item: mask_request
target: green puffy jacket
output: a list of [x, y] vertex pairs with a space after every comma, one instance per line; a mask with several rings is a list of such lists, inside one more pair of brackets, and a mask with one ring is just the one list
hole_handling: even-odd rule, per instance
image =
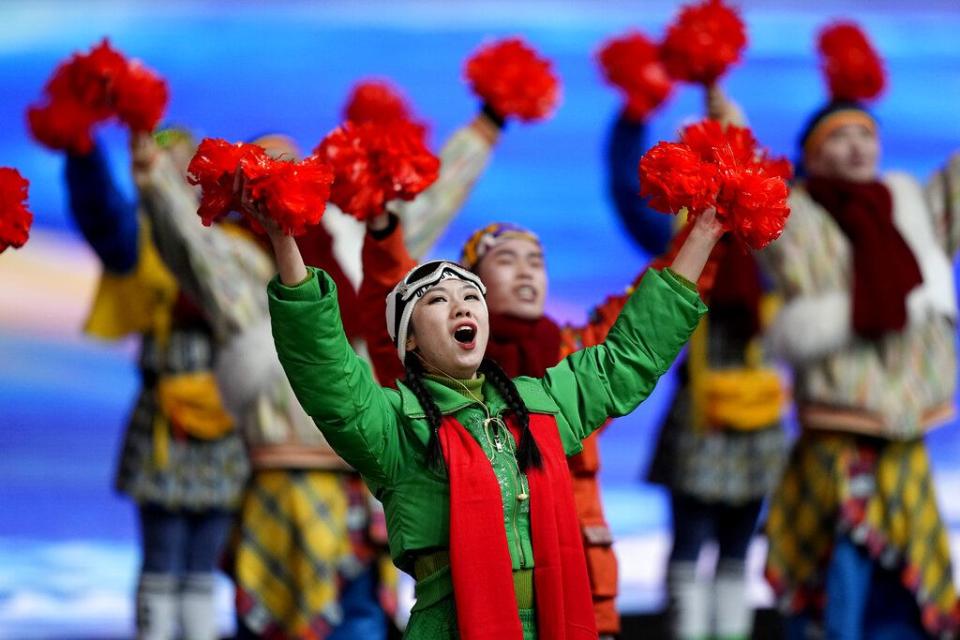
[[[334, 282], [321, 270], [312, 269], [310, 278], [291, 288], [274, 279], [268, 289], [273, 333], [279, 357], [300, 402], [337, 453], [362, 474], [370, 489], [384, 503], [391, 554], [398, 567], [412, 574], [412, 564], [419, 551], [447, 548], [449, 536], [449, 489], [446, 477], [427, 466], [426, 459], [430, 430], [417, 399], [401, 382], [397, 390], [379, 387], [366, 363], [355, 354], [342, 331]], [[626, 415], [651, 393], [661, 375], [667, 370], [707, 310], [693, 287], [671, 272], [650, 270], [631, 297], [603, 344], [576, 352], [548, 370], [543, 378], [516, 378], [516, 386], [530, 412], [554, 415], [567, 455], [579, 453], [582, 441], [611, 417]], [[457, 391], [428, 379], [424, 380], [443, 414], [452, 414], [465, 426], [481, 420], [481, 409]], [[482, 388], [489, 411], [495, 415], [505, 412], [506, 403], [490, 384]], [[508, 528], [510, 548], [517, 542]]]

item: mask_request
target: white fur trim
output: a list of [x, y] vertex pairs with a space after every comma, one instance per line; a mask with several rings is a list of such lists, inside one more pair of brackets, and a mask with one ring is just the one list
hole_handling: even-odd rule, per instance
[[768, 348], [772, 353], [794, 364], [798, 364], [819, 358], [845, 346], [852, 339], [852, 306], [849, 294], [845, 292], [834, 292], [818, 296], [808, 296], [797, 298], [784, 305], [767, 335]]
[[909, 323], [914, 326], [923, 323], [932, 315], [942, 315], [956, 320], [957, 306], [952, 265], [936, 237], [926, 200], [920, 186], [911, 176], [901, 173], [889, 173], [884, 180], [892, 194], [895, 225], [916, 258], [923, 277], [923, 284], [909, 294], [907, 301]]
[[285, 375], [279, 361], [271, 331], [269, 319], [254, 325], [235, 335], [219, 349], [215, 364], [215, 371], [225, 408], [236, 418], [242, 418], [247, 407], [267, 390], [276, 385], [278, 379], [283, 379]]
[[355, 288], [359, 288], [362, 280], [362, 270], [361, 253], [365, 235], [367, 230], [366, 225], [355, 218], [342, 212], [337, 206], [332, 203], [328, 202], [321, 221], [327, 231], [333, 239], [333, 255], [343, 271]]

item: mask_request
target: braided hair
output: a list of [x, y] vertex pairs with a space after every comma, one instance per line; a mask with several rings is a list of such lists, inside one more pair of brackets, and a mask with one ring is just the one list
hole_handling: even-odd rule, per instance
[[513, 381], [494, 360], [485, 357], [477, 371], [484, 374], [486, 378], [506, 401], [509, 409], [513, 414], [518, 424], [520, 431], [519, 444], [516, 453], [516, 457], [520, 470], [525, 472], [531, 467], [540, 468], [542, 464], [541, 454], [529, 428], [529, 412]]
[[[531, 467], [539, 468], [542, 464], [541, 454], [529, 428], [529, 412], [512, 380], [495, 361], [485, 358], [478, 369], [494, 387], [507, 403], [509, 410], [515, 415], [520, 431], [519, 444], [515, 454], [520, 470], [525, 472]], [[404, 383], [413, 393], [422, 407], [431, 432], [427, 447], [427, 463], [437, 469], [444, 469], [444, 462], [439, 437], [439, 431], [442, 421], [442, 415], [438, 406], [423, 382], [423, 378], [426, 372], [418, 354], [408, 351], [404, 360], [406, 372]]]

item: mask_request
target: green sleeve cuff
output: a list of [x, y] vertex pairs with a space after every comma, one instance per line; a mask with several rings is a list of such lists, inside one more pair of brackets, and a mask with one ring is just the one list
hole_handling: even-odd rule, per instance
[[667, 266], [661, 273], [664, 279], [675, 288], [678, 286], [685, 288], [699, 295], [699, 291], [697, 285], [693, 282], [676, 272]]
[[291, 286], [283, 284], [278, 275], [271, 280], [268, 286], [268, 291], [272, 297], [282, 301], [319, 301], [335, 291], [335, 285], [327, 274], [323, 271], [314, 267], [307, 267], [309, 276], [301, 282]]

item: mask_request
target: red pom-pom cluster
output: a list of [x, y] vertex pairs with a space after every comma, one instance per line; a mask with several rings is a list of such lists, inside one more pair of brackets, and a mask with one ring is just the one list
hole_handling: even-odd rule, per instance
[[552, 70], [550, 61], [542, 57], [520, 38], [509, 38], [482, 47], [468, 59], [465, 68], [465, 76], [475, 94], [499, 115], [505, 118], [515, 117], [523, 121], [533, 121], [545, 118], [552, 114], [559, 102], [560, 91], [559, 80]]
[[405, 98], [395, 86], [387, 81], [370, 79], [362, 81], [354, 85], [344, 109], [344, 119], [355, 123], [372, 122], [393, 122], [399, 120], [412, 120], [412, 112]]
[[667, 70], [675, 79], [707, 85], [712, 84], [725, 73], [730, 66], [738, 62], [747, 43], [746, 27], [736, 12], [719, 0], [707, 0], [701, 4], [685, 6], [676, 19], [669, 27], [660, 49], [660, 56]]
[[630, 32], [623, 36], [607, 41], [598, 54], [598, 59], [607, 82], [619, 88], [625, 95], [627, 116], [635, 120], [643, 120], [661, 104], [665, 101], [672, 91], [673, 82], [659, 58], [658, 46], [639, 32]]
[[27, 207], [27, 202], [29, 183], [17, 170], [12, 168], [0, 167], [0, 254], [10, 246], [18, 248], [25, 244], [29, 236], [29, 231], [33, 221], [33, 216]]
[[[324, 160], [313, 155], [298, 163], [271, 158], [261, 146], [245, 143], [232, 144], [220, 139], [203, 139], [188, 167], [188, 180], [192, 184], [201, 186], [202, 193], [198, 213], [207, 227], [230, 212], [241, 210], [241, 194], [237, 188], [238, 178], [242, 178], [248, 195], [261, 204], [267, 215], [288, 235], [304, 234], [309, 226], [317, 224], [324, 213], [334, 173]], [[259, 231], [259, 225], [252, 219], [254, 229]]]
[[65, 150], [77, 153], [88, 153], [93, 147], [92, 130], [94, 126], [116, 116], [121, 122], [135, 131], [152, 131], [162, 118], [168, 99], [167, 85], [163, 79], [136, 60], [129, 60], [111, 47], [105, 39], [87, 54], [75, 54], [67, 61], [58, 66], [45, 86], [43, 103], [28, 108], [27, 119], [33, 136], [41, 143], [54, 150]]
[[883, 62], [866, 35], [855, 23], [839, 22], [825, 28], [819, 33], [818, 46], [822, 59], [822, 68], [826, 78], [832, 98], [836, 100], [868, 100], [878, 97], [885, 88], [886, 80]]
[[435, 181], [439, 173], [440, 161], [424, 144], [422, 130], [419, 126], [408, 121], [398, 121], [391, 123], [367, 122], [363, 123], [347, 122], [330, 133], [313, 152], [328, 161], [333, 169], [335, 177], [330, 200], [345, 212], [363, 220], [383, 213], [387, 202], [396, 199], [411, 200]]
[[650, 198], [650, 207], [673, 214], [686, 207], [692, 220], [709, 207], [716, 207], [718, 219], [726, 230], [731, 232], [753, 249], [760, 249], [780, 236], [789, 214], [787, 181], [792, 173], [789, 163], [783, 158], [771, 158], [767, 152], [761, 149], [749, 129], [729, 125], [725, 126], [714, 120], [705, 120], [684, 129], [679, 143], [660, 142], [642, 158], [640, 164], [641, 195]]

